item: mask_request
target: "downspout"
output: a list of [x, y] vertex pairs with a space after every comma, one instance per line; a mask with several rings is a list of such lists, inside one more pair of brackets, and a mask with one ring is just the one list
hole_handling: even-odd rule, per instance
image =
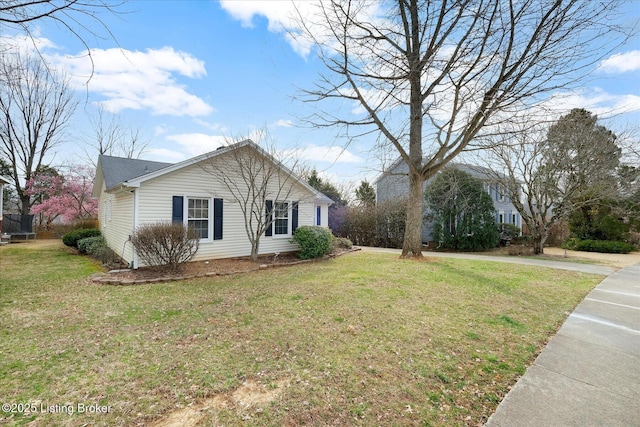
[[[139, 220], [138, 216], [139, 210], [139, 194], [137, 190], [132, 190], [134, 198], [133, 203], [133, 229], [131, 233], [132, 237], [138, 227], [138, 222]], [[132, 262], [132, 268], [137, 270], [138, 266], [138, 256], [132, 244], [132, 255], [133, 253]]]

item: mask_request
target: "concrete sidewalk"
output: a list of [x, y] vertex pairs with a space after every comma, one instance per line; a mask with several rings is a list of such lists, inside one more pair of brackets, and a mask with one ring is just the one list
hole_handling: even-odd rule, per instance
[[574, 311], [538, 357], [501, 403], [485, 425], [490, 427], [555, 426], [640, 426], [640, 263], [613, 273], [597, 286]]

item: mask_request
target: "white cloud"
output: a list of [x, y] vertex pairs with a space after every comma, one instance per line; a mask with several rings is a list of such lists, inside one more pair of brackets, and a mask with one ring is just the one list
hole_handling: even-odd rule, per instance
[[170, 163], [182, 161], [186, 158], [183, 153], [176, 151], [163, 148], [153, 148], [145, 150], [143, 157], [146, 159], [155, 161], [166, 162]]
[[[275, 33], [281, 33], [285, 39], [296, 53], [303, 57], [307, 57], [314, 43], [318, 43], [326, 47], [334, 44], [333, 35], [326, 25], [322, 25], [322, 19], [318, 19], [322, 13], [319, 9], [320, 0], [292, 1], [275, 1], [253, 0], [246, 1], [228, 0], [220, 0], [220, 6], [234, 18], [241, 22], [244, 27], [253, 28], [255, 16], [264, 16], [268, 22], [268, 30]], [[359, 16], [368, 15], [375, 19], [380, 10], [380, 3], [372, 2], [358, 12]]]
[[3, 50], [12, 49], [24, 54], [36, 51], [40, 52], [41, 50], [49, 48], [58, 48], [51, 40], [43, 37], [39, 37], [39, 31], [34, 31], [31, 37], [24, 35], [0, 35], [0, 46], [2, 46]]
[[228, 130], [223, 124], [217, 123], [211, 123], [207, 121], [200, 119], [194, 119], [195, 123], [215, 132], [221, 133], [223, 134], [227, 132], [228, 132]]
[[622, 73], [636, 71], [640, 71], [640, 50], [633, 50], [628, 52], [616, 54], [604, 60], [600, 64], [598, 68], [609, 74], [618, 73]]
[[326, 147], [313, 144], [308, 144], [303, 147], [299, 147], [291, 150], [287, 150], [285, 154], [286, 158], [290, 156], [299, 160], [306, 160], [315, 162], [336, 163], [362, 163], [364, 160], [360, 157], [350, 152], [344, 148], [335, 146]]
[[568, 93], [557, 93], [543, 105], [556, 115], [563, 114], [574, 108], [584, 108], [596, 114], [601, 118], [606, 118], [621, 114], [629, 113], [640, 112], [640, 96], [632, 94], [626, 94], [618, 95], [609, 93], [599, 88], [589, 89], [578, 92]]
[[299, 13], [303, 14], [315, 7], [315, 2], [309, 1], [302, 2], [298, 1], [283, 1], [269, 2], [257, 0], [244, 1], [226, 0], [221, 0], [220, 4], [222, 8], [245, 27], [253, 28], [254, 24], [254, 16], [259, 15], [264, 16], [268, 21], [268, 30], [275, 33], [285, 33], [285, 37], [295, 51], [300, 55], [304, 57], [310, 52], [310, 43], [293, 36], [290, 32], [299, 32], [300, 26], [295, 17]]
[[163, 125], [158, 125], [154, 127], [154, 136], [158, 136], [167, 133], [168, 131], [167, 127]]
[[176, 81], [176, 74], [189, 78], [200, 78], [206, 76], [204, 62], [185, 52], [177, 51], [170, 47], [164, 47], [160, 49], [148, 49], [144, 51], [129, 51], [125, 49], [90, 49], [90, 57], [85, 54], [73, 56], [54, 55], [48, 56], [54, 64], [63, 67], [70, 75], [72, 84], [78, 89], [84, 89], [87, 84], [89, 90], [103, 96], [107, 99], [101, 102], [102, 106], [110, 112], [116, 113], [126, 109], [140, 110], [147, 109], [156, 115], [186, 116], [205, 116], [214, 112], [214, 108], [203, 100], [187, 91], [185, 87]]
[[221, 146], [225, 145], [227, 141], [226, 137], [218, 135], [209, 135], [201, 133], [187, 133], [183, 134], [178, 134], [167, 136], [166, 139], [178, 143], [185, 150], [189, 157], [192, 157], [212, 151]]
[[279, 120], [277, 120], [274, 124], [275, 127], [284, 127], [288, 128], [293, 126], [293, 124], [291, 120], [281, 119]]

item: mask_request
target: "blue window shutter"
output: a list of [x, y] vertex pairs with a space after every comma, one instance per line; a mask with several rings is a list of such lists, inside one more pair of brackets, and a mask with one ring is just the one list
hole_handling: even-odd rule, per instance
[[316, 225], [319, 226], [321, 225], [321, 208], [322, 207], [318, 206], [316, 208]]
[[214, 240], [221, 240], [223, 237], [223, 199], [218, 198], [214, 198], [214, 237], [213, 235]]
[[172, 205], [172, 223], [183, 223], [183, 216], [184, 198], [181, 196], [173, 196]]
[[265, 230], [265, 236], [272, 236], [272, 221], [273, 201], [271, 200], [266, 200], [266, 222], [267, 226]]
[[292, 234], [295, 233], [295, 232], [298, 227], [298, 203], [300, 202], [293, 202], [292, 211]]

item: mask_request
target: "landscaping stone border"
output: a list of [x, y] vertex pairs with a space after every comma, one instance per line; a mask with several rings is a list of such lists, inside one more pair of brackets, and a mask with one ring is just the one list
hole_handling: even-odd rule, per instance
[[168, 276], [144, 279], [128, 279], [109, 277], [110, 273], [120, 272], [129, 270], [119, 270], [103, 273], [96, 273], [90, 276], [90, 280], [96, 284], [119, 286], [128, 286], [144, 284], [163, 283], [196, 279], [201, 278], [242, 274], [272, 268], [277, 268], [298, 265], [308, 263], [321, 261], [341, 256], [350, 253], [356, 252], [362, 250], [359, 248], [353, 248], [337, 254], [329, 254], [319, 258], [284, 263], [264, 264], [260, 264], [255, 268], [231, 272], [204, 272], [190, 275]]

